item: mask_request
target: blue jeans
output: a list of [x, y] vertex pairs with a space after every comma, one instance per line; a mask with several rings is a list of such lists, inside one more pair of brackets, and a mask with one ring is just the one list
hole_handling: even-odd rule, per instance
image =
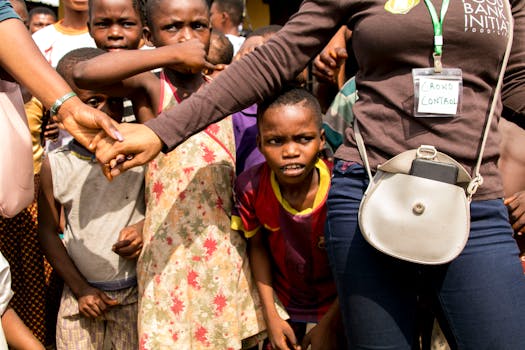
[[399, 260], [388, 256], [376, 250], [365, 241], [360, 231], [357, 220], [360, 201], [368, 183], [366, 173], [361, 165], [338, 160], [335, 164], [331, 188], [327, 202], [328, 210], [325, 236], [330, 262], [336, 281], [346, 332], [352, 349], [410, 349], [414, 338], [416, 305], [421, 285], [431, 292], [438, 302], [459, 349], [525, 349], [525, 279], [518, 255], [518, 249], [508, 219], [507, 211], [501, 199], [471, 202], [471, 231], [467, 245], [459, 257], [447, 264], [436, 266], [420, 265]]

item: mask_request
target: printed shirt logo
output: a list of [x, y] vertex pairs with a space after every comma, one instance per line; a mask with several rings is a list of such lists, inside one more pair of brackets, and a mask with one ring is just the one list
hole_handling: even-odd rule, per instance
[[477, 33], [492, 34], [507, 36], [510, 24], [503, 4], [505, 0], [463, 0], [463, 4], [465, 13], [465, 26], [464, 31], [467, 32]]
[[393, 14], [405, 14], [407, 13], [413, 8], [419, 4], [420, 0], [388, 0], [385, 4], [384, 9], [385, 7], [385, 10]]

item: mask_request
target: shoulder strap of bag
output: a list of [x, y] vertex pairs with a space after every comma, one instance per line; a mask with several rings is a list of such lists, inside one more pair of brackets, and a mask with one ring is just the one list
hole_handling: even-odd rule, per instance
[[[467, 188], [467, 192], [469, 201], [483, 182], [483, 179], [479, 171], [482, 163], [482, 158], [486, 144], [491, 123], [496, 106], [500, 96], [503, 79], [510, 54], [513, 40], [513, 21], [511, 5], [508, 1], [505, 1], [507, 15], [509, 19], [508, 39], [505, 53], [503, 58], [502, 65], [489, 112], [484, 129], [477, 161], [473, 171], [473, 178]], [[370, 181], [373, 182], [373, 178], [370, 167], [363, 138], [360, 132], [357, 117], [354, 120], [354, 131], [358, 150], [366, 168]]]

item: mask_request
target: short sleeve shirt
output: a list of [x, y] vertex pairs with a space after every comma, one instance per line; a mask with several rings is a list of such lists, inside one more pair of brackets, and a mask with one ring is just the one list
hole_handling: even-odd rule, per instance
[[256, 234], [264, 234], [270, 249], [272, 265], [273, 288], [293, 321], [308, 322], [318, 322], [336, 298], [335, 284], [329, 266], [324, 241], [324, 228], [326, 217], [326, 200], [330, 183], [330, 165], [319, 159], [315, 165], [320, 176], [319, 189], [312, 208], [299, 212], [294, 209], [283, 199], [275, 176], [266, 163], [251, 168], [240, 175], [236, 183], [236, 201], [232, 221], [232, 228], [243, 231], [248, 238]]

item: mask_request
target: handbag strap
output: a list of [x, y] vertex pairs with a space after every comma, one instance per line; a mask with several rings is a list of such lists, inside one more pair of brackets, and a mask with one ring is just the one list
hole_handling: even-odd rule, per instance
[[[483, 182], [483, 179], [480, 173], [480, 169], [483, 155], [491, 123], [497, 103], [499, 99], [503, 82], [503, 79], [510, 54], [513, 40], [513, 21], [511, 5], [508, 1], [505, 1], [507, 13], [509, 20], [508, 39], [497, 84], [495, 88], [494, 94], [484, 129], [479, 152], [476, 164], [473, 170], [473, 178], [466, 189], [469, 201]], [[358, 125], [358, 119], [354, 117], [354, 132], [358, 150], [363, 161], [371, 183], [373, 182], [373, 178], [370, 167], [363, 138]]]

